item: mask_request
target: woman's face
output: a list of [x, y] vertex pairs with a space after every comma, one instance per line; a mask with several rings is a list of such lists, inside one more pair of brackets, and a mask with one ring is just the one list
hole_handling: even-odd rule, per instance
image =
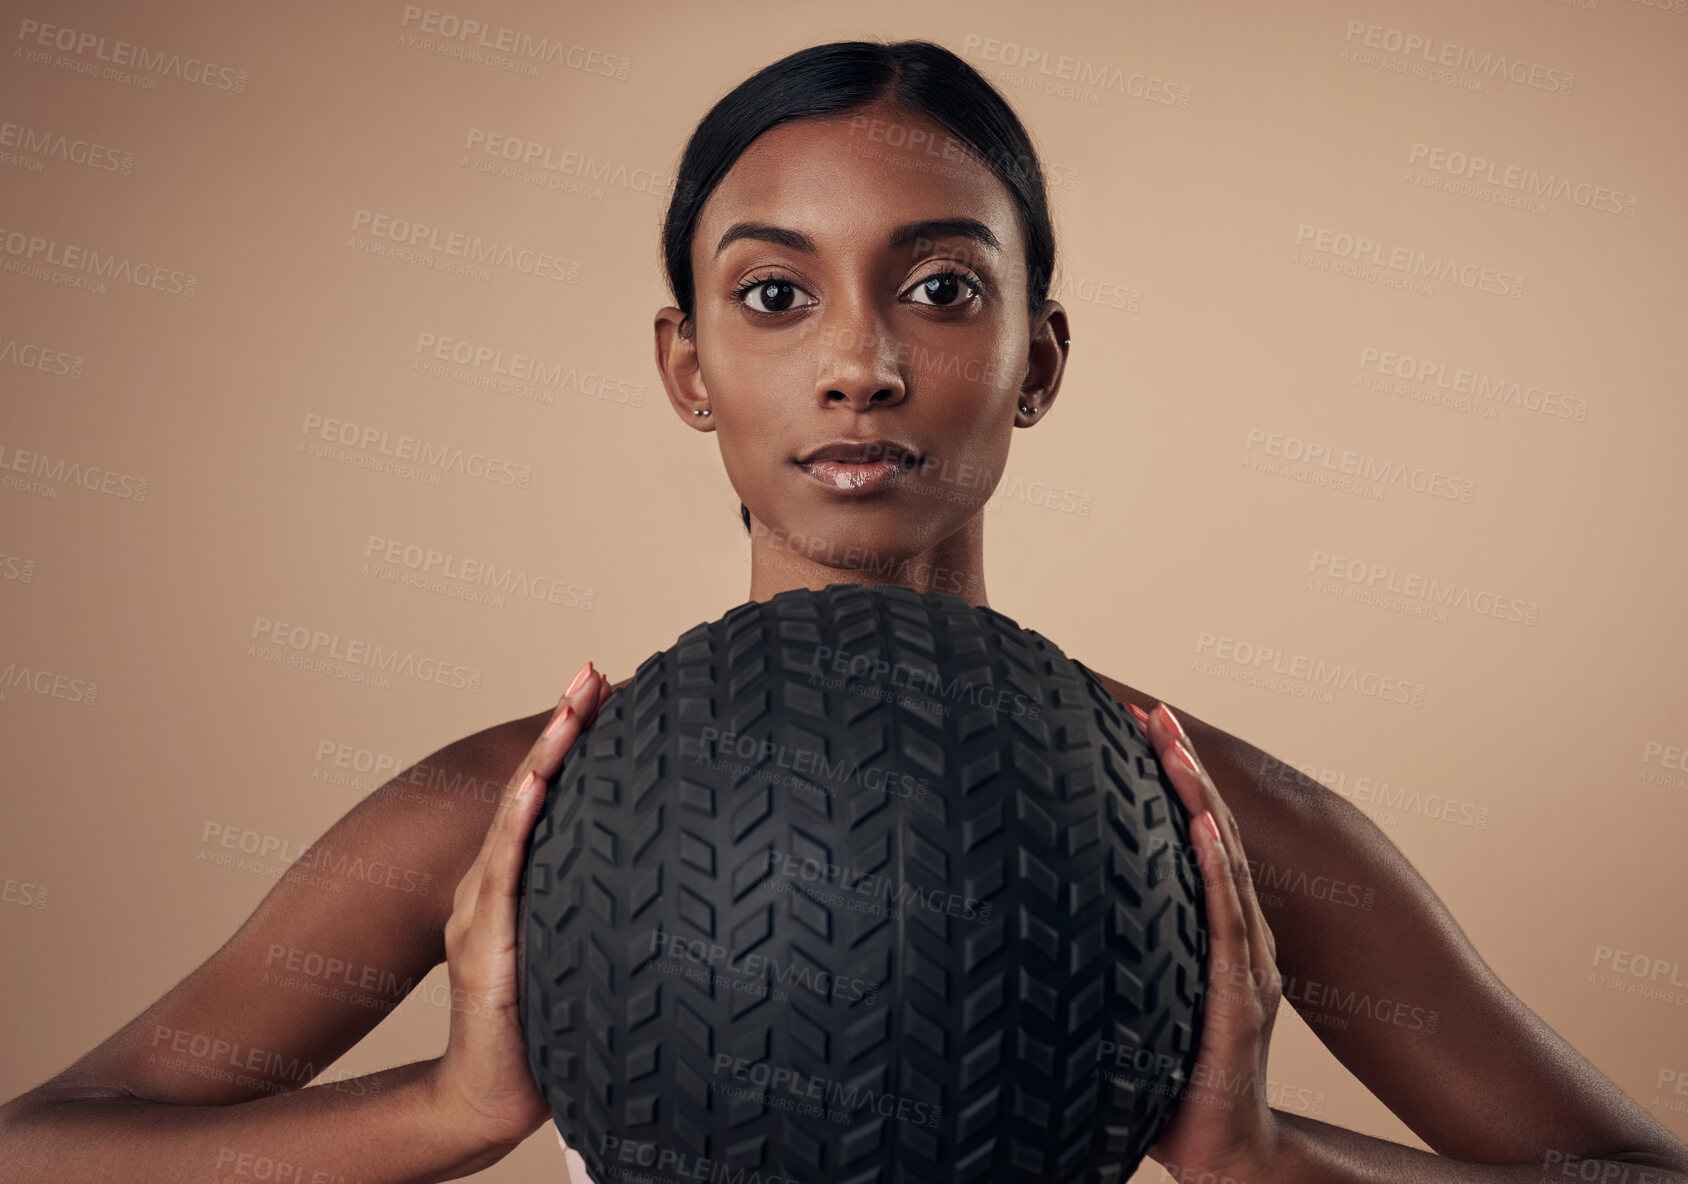
[[[1004, 184], [934, 123], [877, 106], [834, 119], [789, 121], [760, 136], [724, 176], [702, 210], [691, 252], [695, 292], [695, 338], [676, 340], [677, 309], [658, 314], [659, 357], [674, 404], [688, 422], [715, 430], [729, 479], [759, 525], [821, 562], [861, 551], [880, 556], [915, 554], [941, 544], [980, 512], [1003, 472], [1013, 426], [1037, 423], [1054, 397], [1064, 356], [1065, 313], [1048, 301], [1035, 322], [1029, 317], [1025, 249], [1014, 202]], [[832, 458], [814, 455], [830, 446], [854, 447]], [[1018, 411], [1021, 402], [1040, 408], [1033, 416]], [[693, 417], [693, 407], [709, 407], [710, 417]]]

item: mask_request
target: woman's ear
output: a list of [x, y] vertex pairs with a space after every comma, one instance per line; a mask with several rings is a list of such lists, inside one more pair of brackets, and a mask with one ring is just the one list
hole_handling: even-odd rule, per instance
[[657, 312], [654, 325], [656, 364], [672, 405], [684, 421], [701, 430], [712, 430], [709, 398], [699, 364], [696, 347], [695, 320], [676, 307], [669, 306]]
[[1030, 426], [1047, 417], [1048, 410], [1057, 396], [1069, 349], [1069, 330], [1065, 310], [1057, 301], [1046, 300], [1033, 321], [1026, 375], [1019, 390], [1015, 421], [1017, 426]]

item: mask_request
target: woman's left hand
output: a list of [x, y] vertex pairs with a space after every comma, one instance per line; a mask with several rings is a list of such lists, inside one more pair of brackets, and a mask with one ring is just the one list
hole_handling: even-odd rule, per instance
[[1270, 1178], [1278, 1136], [1277, 1118], [1266, 1099], [1268, 1044], [1283, 986], [1275, 961], [1275, 940], [1261, 911], [1234, 818], [1195, 755], [1187, 734], [1163, 702], [1147, 715], [1132, 706], [1190, 816], [1192, 841], [1204, 881], [1209, 938], [1208, 975], [1197, 1063], [1174, 1116], [1148, 1154], [1177, 1180], [1218, 1179], [1260, 1180]]

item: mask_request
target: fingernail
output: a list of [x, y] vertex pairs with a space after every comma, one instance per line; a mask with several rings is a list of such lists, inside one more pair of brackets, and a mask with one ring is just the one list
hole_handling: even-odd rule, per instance
[[600, 676], [590, 661], [587, 664], [587, 676], [569, 697], [575, 702], [578, 710], [584, 710], [596, 696], [596, 681]]
[[574, 715], [574, 709], [572, 704], [565, 704], [543, 732], [543, 738], [550, 738], [556, 735], [567, 721]]
[[1219, 829], [1215, 818], [1211, 809], [1203, 811], [1202, 818], [1204, 822], [1215, 841], [1222, 843]]
[[1213, 839], [1217, 849], [1221, 857], [1228, 860], [1228, 854], [1212, 811], [1204, 810], [1201, 817]]
[[591, 663], [589, 659], [581, 668], [565, 692], [564, 698], [572, 698], [587, 677], [591, 667]]
[[1148, 714], [1135, 704], [1128, 704], [1128, 709], [1134, 717], [1145, 729], [1148, 727], [1149, 719]]
[[1203, 776], [1203, 771], [1192, 750], [1188, 747], [1183, 739], [1174, 740], [1172, 748], [1175, 755], [1184, 762], [1192, 773], [1198, 776]]
[[517, 797], [519, 801], [524, 801], [531, 795], [538, 780], [537, 772], [531, 769], [519, 787]]
[[1160, 711], [1177, 738], [1188, 741], [1188, 736], [1185, 730], [1173, 712], [1165, 703], [1161, 702], [1156, 707]]

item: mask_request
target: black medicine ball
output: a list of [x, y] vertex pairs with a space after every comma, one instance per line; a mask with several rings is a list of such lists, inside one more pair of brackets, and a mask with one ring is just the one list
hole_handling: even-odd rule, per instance
[[520, 1012], [531, 1069], [563, 1136], [597, 1181], [704, 1181], [737, 1184], [1039, 1181], [1069, 1184], [1126, 1180], [1170, 1118], [1196, 1061], [1208, 939], [1201, 885], [1183, 807], [1140, 729], [1094, 674], [1035, 631], [948, 594], [838, 583], [742, 604], [647, 659], [569, 751], [533, 829], [519, 903]]

